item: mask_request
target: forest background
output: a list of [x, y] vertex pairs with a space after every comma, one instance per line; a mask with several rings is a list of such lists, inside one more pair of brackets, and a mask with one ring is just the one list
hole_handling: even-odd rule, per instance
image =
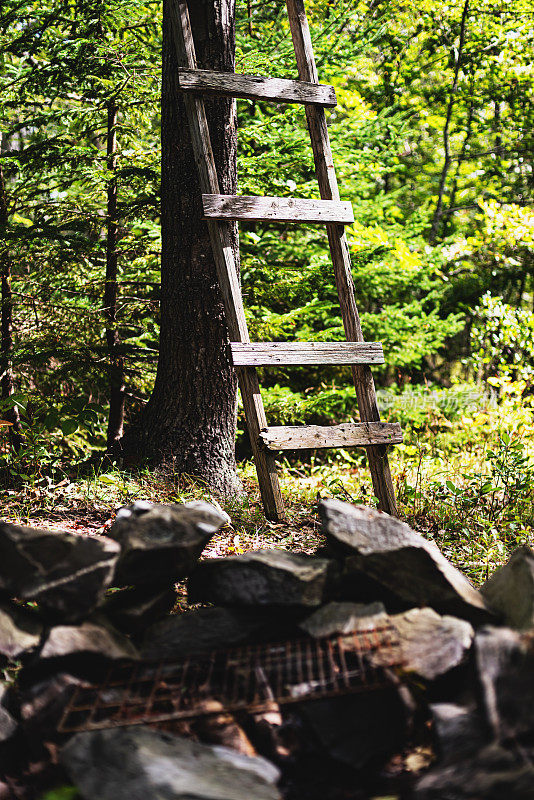
[[[387, 365], [374, 371], [383, 418], [402, 423], [406, 441], [392, 451], [392, 468], [402, 514], [431, 536], [477, 580], [505, 558], [508, 548], [532, 539], [534, 328], [534, 118], [532, 8], [527, 0], [436, 2], [307, 0], [321, 82], [335, 85], [339, 105], [329, 113], [329, 129], [343, 198], [353, 201], [356, 223], [348, 229], [357, 299], [366, 340], [383, 342]], [[4, 0], [0, 20], [0, 118], [1, 122], [0, 249], [2, 273], [2, 447], [0, 472], [3, 507], [16, 516], [54, 515], [91, 500], [107, 507], [134, 496], [182, 497], [203, 491], [191, 476], [177, 476], [164, 488], [148, 470], [132, 475], [102, 462], [80, 478], [75, 467], [106, 446], [111, 370], [124, 371], [126, 425], [150, 397], [157, 363], [160, 235], [159, 187], [160, 183], [161, 3], [152, 1]], [[323, 230], [252, 224], [241, 226], [241, 274], [250, 330], [253, 340], [331, 340], [344, 338]], [[238, 101], [239, 194], [318, 197], [303, 108]], [[261, 376], [269, 424], [347, 422], [355, 417], [355, 397], [346, 368], [270, 370]], [[302, 544], [316, 494], [335, 494], [355, 502], [373, 503], [371, 484], [360, 452], [336, 451], [283, 461], [282, 480], [294, 525], [278, 532], [279, 544]], [[237, 0], [237, 72], [296, 78], [296, 69], [284, 4], [278, 0]], [[250, 497], [234, 510], [234, 530], [224, 550], [239, 550], [273, 533], [259, 512], [241, 411], [237, 449]], [[111, 309], [106, 289], [110, 191], [116, 194], [118, 296]], [[110, 156], [109, 141], [114, 131], [117, 145]]]

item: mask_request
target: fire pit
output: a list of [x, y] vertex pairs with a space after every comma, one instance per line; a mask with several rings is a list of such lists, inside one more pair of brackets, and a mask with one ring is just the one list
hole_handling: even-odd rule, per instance
[[[108, 537], [85, 537], [0, 523], [0, 590], [0, 654], [9, 677], [0, 692], [0, 799], [33, 800], [56, 786], [75, 784], [84, 800], [130, 800], [134, 797], [168, 796], [174, 800], [362, 800], [389, 795], [397, 800], [473, 800], [531, 800], [534, 782], [533, 641], [528, 631], [534, 621], [532, 585], [534, 554], [524, 547], [479, 591], [428, 541], [401, 521], [372, 510], [331, 500], [319, 504], [325, 542], [314, 556], [271, 547], [222, 558], [200, 559], [204, 546], [228, 518], [216, 508], [203, 503], [169, 506], [137, 503], [120, 511]], [[198, 607], [172, 614], [176, 581], [187, 579], [188, 601]]]
[[[258, 712], [271, 710], [274, 702], [277, 706], [381, 688], [395, 681], [392, 669], [403, 665], [398, 634], [390, 624], [347, 635], [253, 645], [189, 657], [179, 661], [124, 663], [111, 667], [104, 681], [97, 686], [85, 685], [76, 687], [58, 726], [59, 733], [67, 733], [128, 725], [148, 724], [185, 719], [217, 713], [243, 711]], [[204, 700], [217, 700], [217, 712], [205, 709]]]

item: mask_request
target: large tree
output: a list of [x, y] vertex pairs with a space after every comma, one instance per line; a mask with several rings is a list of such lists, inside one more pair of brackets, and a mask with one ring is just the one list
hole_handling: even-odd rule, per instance
[[[185, 107], [178, 87], [178, 73], [170, 14], [170, 0], [165, 0], [163, 27], [162, 120], [162, 200], [161, 313], [159, 358], [153, 394], [137, 422], [124, 438], [124, 451], [128, 458], [143, 459], [203, 479], [211, 489], [228, 495], [240, 489], [235, 467], [236, 379], [227, 352], [228, 334], [207, 227], [202, 220], [201, 188], [190, 139]], [[197, 0], [189, 5], [199, 68], [233, 71], [235, 52], [235, 0]], [[207, 111], [221, 191], [230, 194], [236, 193], [237, 141], [235, 102], [229, 99], [206, 98]], [[233, 245], [238, 253], [238, 236], [235, 228]]]

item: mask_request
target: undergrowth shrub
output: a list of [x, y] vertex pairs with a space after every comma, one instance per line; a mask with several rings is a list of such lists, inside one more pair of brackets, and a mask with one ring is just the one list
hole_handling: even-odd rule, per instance
[[508, 378], [512, 380], [524, 380], [531, 388], [534, 376], [534, 317], [529, 309], [514, 307], [504, 302], [499, 298], [486, 293], [475, 310], [471, 333], [472, 362], [475, 373], [479, 380], [486, 380], [490, 377]]

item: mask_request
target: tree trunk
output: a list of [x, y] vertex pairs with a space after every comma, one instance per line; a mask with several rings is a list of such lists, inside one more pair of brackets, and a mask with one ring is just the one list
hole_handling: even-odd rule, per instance
[[[461, 170], [464, 161], [467, 153], [467, 149], [472, 135], [472, 128], [474, 113], [474, 101], [471, 100], [469, 107], [465, 134], [460, 152], [457, 158], [457, 163], [455, 173], [452, 182], [448, 207], [448, 210], [443, 212], [447, 217], [444, 229], [445, 234], [448, 234], [451, 230], [453, 222], [452, 216], [454, 212]], [[471, 91], [471, 95], [473, 98], [474, 87], [472, 84]]]
[[[1, 310], [0, 373], [0, 382], [2, 399], [8, 399], [14, 392], [12, 361], [13, 341], [13, 299], [11, 285], [12, 262], [5, 236], [8, 224], [8, 209], [6, 187], [2, 165], [0, 162], [0, 263], [1, 285]], [[15, 406], [2, 412], [2, 418], [11, 423], [10, 432], [10, 442], [13, 449], [18, 450], [21, 443], [21, 426], [18, 408]], [[0, 141], [0, 157], [3, 150], [3, 141]]]
[[[162, 100], [162, 243], [160, 350], [154, 391], [137, 424], [123, 437], [126, 461], [143, 459], [204, 480], [210, 489], [226, 495], [233, 494], [240, 489], [235, 467], [236, 379], [227, 351], [228, 334], [208, 232], [203, 216], [198, 173], [190, 140], [185, 108], [178, 88], [177, 69], [168, 3], [164, 2]], [[197, 0], [189, 5], [199, 68], [233, 71], [235, 52], [235, 0]], [[235, 195], [237, 171], [237, 137], [235, 100], [205, 97], [214, 153], [222, 192]], [[233, 245], [237, 256], [238, 238], [235, 226]]]
[[466, 28], [469, 11], [469, 0], [465, 0], [461, 19], [460, 28], [459, 42], [455, 60], [455, 66], [453, 79], [447, 108], [445, 124], [443, 131], [444, 161], [440, 177], [437, 205], [433, 216], [430, 233], [429, 240], [432, 245], [435, 244], [440, 230], [443, 208], [444, 196], [447, 178], [451, 163], [450, 140], [450, 127], [452, 119], [452, 114], [457, 92], [460, 68], [462, 63], [463, 51], [465, 39]]
[[113, 174], [108, 182], [107, 197], [107, 230], [106, 253], [106, 269], [104, 299], [104, 309], [106, 324], [106, 339], [109, 357], [109, 411], [107, 433], [107, 447], [110, 451], [123, 434], [125, 396], [124, 359], [118, 352], [120, 341], [117, 325], [118, 265], [117, 249], [118, 241], [117, 188], [116, 170], [117, 164], [117, 142], [116, 131], [118, 111], [117, 104], [113, 100], [108, 103], [107, 114], [107, 168]]

